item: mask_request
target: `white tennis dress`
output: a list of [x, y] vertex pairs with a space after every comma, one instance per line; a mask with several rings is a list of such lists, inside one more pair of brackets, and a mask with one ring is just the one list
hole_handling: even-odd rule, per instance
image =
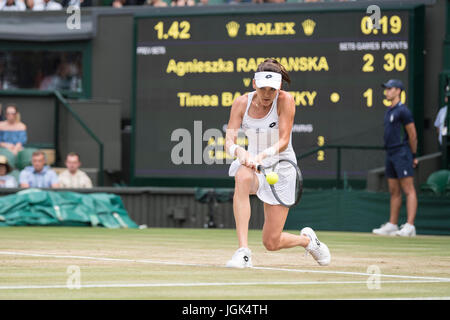
[[[278, 128], [279, 122], [277, 107], [278, 93], [273, 102], [270, 110], [265, 117], [258, 119], [252, 118], [248, 115], [248, 111], [255, 93], [255, 91], [248, 94], [248, 100], [246, 110], [242, 121], [241, 128], [247, 137], [248, 141], [248, 152], [255, 156], [267, 148], [278, 142], [279, 134]], [[279, 181], [275, 184], [277, 192], [281, 200], [287, 203], [293, 203], [295, 198], [296, 171], [292, 166], [284, 167], [280, 165], [273, 170], [279, 175]], [[273, 205], [280, 204], [275, 198], [268, 183], [265, 179], [263, 173], [256, 173], [259, 181], [259, 186], [256, 194], [261, 201]], [[287, 148], [283, 151], [275, 156], [264, 159], [262, 164], [263, 166], [272, 165], [282, 159], [288, 159], [296, 163], [296, 156], [292, 146], [292, 131]], [[238, 158], [231, 163], [229, 170], [229, 176], [235, 176], [238, 170], [241, 165]]]

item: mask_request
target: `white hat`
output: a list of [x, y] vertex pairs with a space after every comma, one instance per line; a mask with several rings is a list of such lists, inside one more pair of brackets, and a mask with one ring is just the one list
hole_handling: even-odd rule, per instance
[[267, 72], [263, 71], [265, 72], [256, 72], [254, 77], [256, 85], [256, 87], [260, 88], [267, 87], [271, 87], [275, 89], [280, 89], [282, 81], [282, 77], [280, 73], [272, 72]]

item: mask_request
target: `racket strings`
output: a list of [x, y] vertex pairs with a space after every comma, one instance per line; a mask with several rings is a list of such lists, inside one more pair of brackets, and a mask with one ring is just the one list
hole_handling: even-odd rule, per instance
[[273, 189], [279, 198], [284, 204], [289, 205], [293, 204], [295, 201], [298, 188], [297, 178], [297, 173], [296, 169], [293, 165], [288, 162], [282, 161], [272, 168], [273, 171], [277, 173], [279, 178], [277, 183], [273, 184]]

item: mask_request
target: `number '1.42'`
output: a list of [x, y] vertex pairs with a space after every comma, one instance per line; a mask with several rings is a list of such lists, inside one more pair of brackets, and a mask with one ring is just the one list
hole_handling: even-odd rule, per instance
[[191, 36], [189, 32], [190, 30], [190, 23], [187, 21], [173, 21], [168, 28], [166, 32], [163, 21], [159, 21], [154, 28], [157, 32], [157, 38], [160, 40], [164, 40], [169, 38], [176, 39], [189, 39]]

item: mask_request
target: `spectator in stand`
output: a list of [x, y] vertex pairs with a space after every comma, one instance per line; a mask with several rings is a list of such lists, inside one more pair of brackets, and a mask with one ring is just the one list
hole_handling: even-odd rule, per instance
[[1, 155], [0, 156], [0, 188], [17, 188], [18, 184], [15, 177], [9, 174], [12, 170], [11, 166], [9, 165], [8, 160], [5, 156]]
[[172, 7], [177, 6], [195, 6], [195, 0], [172, 0], [171, 3], [171, 5]]
[[71, 90], [71, 65], [67, 62], [60, 62], [57, 67], [55, 73], [47, 76], [43, 78], [39, 86], [40, 90], [51, 90], [49, 91], [58, 90]]
[[142, 5], [147, 1], [145, 0], [114, 0], [112, 4], [112, 6], [116, 8], [120, 8], [124, 6], [133, 6]]
[[440, 109], [437, 115], [435, 120], [434, 125], [437, 131], [438, 136], [439, 148], [442, 152], [442, 148], [443, 136], [446, 136], [448, 133], [448, 129], [445, 122], [447, 115], [448, 107], [447, 105], [448, 101], [448, 97], [446, 94], [445, 99], [445, 105], [441, 108]]
[[7, 104], [5, 111], [6, 120], [0, 122], [0, 147], [8, 149], [10, 151], [16, 156], [19, 151], [23, 150], [23, 146], [27, 141], [27, 128], [25, 124], [20, 121], [18, 112], [17, 107], [13, 104]]
[[43, 1], [41, 0], [25, 0], [26, 9], [29, 10], [33, 10], [34, 6], [37, 1]]
[[0, 0], [0, 11], [25, 11], [26, 9], [25, 2], [24, 4], [23, 0]]
[[120, 8], [125, 4], [126, 0], [114, 0], [112, 3], [112, 7], [116, 8]]
[[1, 102], [0, 104], [0, 121], [4, 121], [5, 119], [4, 112]]
[[60, 173], [59, 178], [59, 184], [61, 188], [92, 188], [92, 184], [91, 180], [85, 172], [79, 170], [81, 163], [79, 155], [74, 152], [70, 152], [66, 157], [65, 165], [67, 169]]
[[225, 1], [229, 4], [233, 4], [250, 3], [264, 3], [268, 1], [262, 0], [227, 0]]
[[166, 7], [169, 5], [163, 0], [147, 0], [146, 4], [154, 7]]
[[39, 150], [32, 153], [32, 166], [28, 166], [23, 169], [20, 173], [19, 177], [20, 187], [23, 188], [59, 188], [58, 177], [55, 171], [50, 168], [50, 166], [46, 165], [46, 157], [44, 152]]
[[35, 3], [35, 4], [33, 7], [33, 11], [51, 11], [62, 10], [63, 8], [61, 4], [55, 1], [51, 0], [43, 0], [43, 1], [39, 3]]
[[84, 0], [62, 0], [61, 3], [61, 5], [65, 8], [70, 6], [79, 8], [87, 5]]

